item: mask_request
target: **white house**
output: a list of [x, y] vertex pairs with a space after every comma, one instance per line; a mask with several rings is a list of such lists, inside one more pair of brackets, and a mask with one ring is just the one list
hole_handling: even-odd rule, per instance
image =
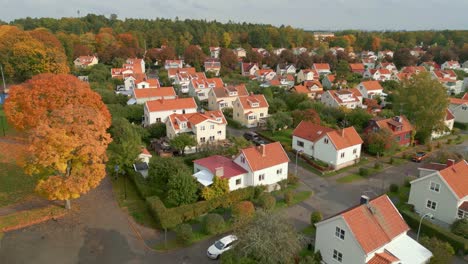
[[453, 114], [450, 109], [447, 108], [445, 117], [444, 122], [446, 129], [445, 131], [441, 131], [439, 132], [433, 131], [431, 137], [433, 139], [435, 139], [443, 136], [450, 135], [454, 125], [455, 119], [454, 115]]
[[357, 87], [357, 88], [360, 92], [361, 93], [363, 98], [373, 99], [377, 96], [384, 97], [387, 95], [383, 93], [383, 88], [378, 81], [362, 81]]
[[306, 155], [324, 162], [328, 163], [331, 168], [338, 169], [351, 165], [353, 165], [359, 161], [361, 152], [361, 148], [363, 141], [359, 135], [353, 127], [344, 128], [340, 130], [336, 130], [306, 121], [302, 121], [293, 132], [292, 144], [292, 148], [297, 151], [300, 151]]
[[219, 76], [221, 69], [221, 64], [218, 60], [214, 59], [209, 59], [205, 61], [204, 64], [205, 73], [211, 72], [212, 73], [216, 76]]
[[376, 69], [386, 69], [390, 71], [391, 72], [398, 72], [398, 70], [394, 63], [388, 62], [380, 62], [376, 67]]
[[213, 88], [219, 88], [224, 86], [224, 84], [221, 78], [202, 78], [200, 79], [193, 79], [190, 81], [189, 88], [189, 95], [193, 97], [196, 97], [201, 101], [207, 100], [209, 91]]
[[98, 58], [95, 56], [80, 56], [74, 60], [74, 63], [75, 67], [80, 68], [84, 68], [92, 66], [98, 64]]
[[298, 72], [297, 77], [297, 83], [301, 83], [305, 81], [309, 81], [318, 80], [320, 79], [320, 75], [319, 74], [316, 70], [310, 69], [302, 69]]
[[392, 72], [389, 70], [385, 68], [381, 68], [383, 69], [366, 69], [366, 70], [363, 75], [363, 78], [366, 78], [371, 79], [377, 81], [384, 81], [391, 80]]
[[246, 57], [246, 50], [244, 48], [238, 47], [240, 48], [237, 48], [233, 50], [234, 54], [237, 54], [235, 55], [239, 58], [243, 58]]
[[160, 84], [158, 79], [150, 78], [147, 77], [146, 74], [132, 74], [127, 77], [124, 77], [124, 86], [127, 91], [135, 89], [156, 88], [160, 88]]
[[241, 72], [242, 76], [254, 76], [255, 74], [259, 69], [259, 67], [257, 63], [242, 63], [241, 66]]
[[262, 82], [267, 82], [273, 80], [277, 75], [277, 73], [271, 69], [260, 69], [255, 72], [255, 77], [257, 81]]
[[276, 142], [268, 144], [242, 149], [238, 155], [232, 159], [220, 156], [212, 156], [194, 161], [194, 175], [200, 183], [209, 186], [213, 181], [214, 176], [228, 179], [230, 191], [251, 186], [257, 186], [262, 185], [267, 186], [268, 190], [271, 191], [276, 189], [280, 181], [287, 179], [289, 158], [279, 142]]
[[306, 81], [305, 80], [304, 85], [297, 85], [293, 87], [289, 90], [294, 91], [297, 93], [304, 94], [306, 94], [309, 98], [314, 99], [319, 99], [323, 93], [323, 89], [322, 84], [318, 81]]
[[263, 94], [256, 95], [252, 94], [247, 96], [237, 97], [233, 104], [233, 119], [239, 122], [244, 126], [250, 128], [260, 126], [258, 125], [266, 121], [267, 116], [268, 118], [268, 110], [269, 106], [267, 101]]
[[244, 84], [240, 84], [242, 85], [232, 86], [233, 85], [228, 86], [215, 88], [211, 89], [208, 95], [208, 108], [211, 110], [221, 110], [225, 108], [233, 108], [233, 102], [239, 97], [244, 96], [248, 96], [248, 92]]
[[432, 256], [431, 252], [410, 237], [407, 233], [410, 229], [390, 199], [387, 195], [383, 195], [371, 200], [366, 196], [362, 196], [360, 205], [346, 210], [332, 217], [315, 224], [316, 228], [315, 251], [321, 253], [323, 263], [332, 263], [355, 264], [359, 263], [374, 264], [421, 264], [428, 263]]
[[442, 70], [452, 69], [452, 70], [456, 69], [460, 69], [461, 67], [460, 68], [460, 63], [457, 61], [449, 60], [451, 61], [447, 61], [442, 64], [441, 67]]
[[171, 68], [167, 70], [168, 74], [168, 78], [174, 82], [178, 73], [196, 74], [196, 69], [192, 67], [187, 67], [189, 68]]
[[330, 90], [324, 92], [321, 97], [321, 102], [328, 106], [337, 108], [341, 107], [345, 107], [349, 109], [353, 109], [357, 108], [362, 107], [362, 95], [358, 89], [354, 88], [354, 89]]
[[152, 157], [151, 153], [145, 148], [143, 147], [141, 152], [138, 156], [134, 164], [133, 165], [135, 171], [140, 173], [141, 174], [143, 178], [147, 178], [148, 174], [149, 166], [149, 162]]
[[331, 69], [329, 64], [327, 63], [315, 63], [312, 65], [312, 69], [316, 70], [319, 74], [320, 75], [326, 75], [331, 73]]
[[[168, 138], [171, 139], [182, 133], [188, 133], [194, 136], [198, 145], [215, 143], [226, 139], [226, 125], [227, 123], [221, 110], [214, 111], [207, 111], [203, 113], [173, 114], [168, 117], [166, 123], [166, 133]], [[196, 150], [196, 146], [191, 149], [186, 150], [186, 152], [190, 152], [192, 150]]]
[[163, 99], [168, 100], [172, 99], [176, 99], [177, 96], [173, 87], [163, 87], [159, 88], [155, 88], [139, 89], [134, 89], [132, 94], [132, 98], [126, 103], [128, 104], [143, 104], [148, 101]]
[[174, 82], [175, 85], [179, 85], [180, 87], [180, 91], [185, 94], [189, 92], [189, 86], [191, 81], [194, 80], [199, 80], [206, 79], [205, 73], [201, 72], [197, 72], [193, 73], [184, 71], [179, 71], [176, 75]]
[[279, 75], [295, 75], [297, 70], [295, 66], [292, 64], [283, 64], [285, 65], [278, 64], [276, 74]]
[[459, 80], [457, 80], [457, 76], [453, 69], [448, 69], [446, 70], [435, 70], [431, 72], [433, 78], [439, 80], [439, 82], [443, 84], [449, 94], [458, 94], [462, 92], [463, 88], [463, 81]]
[[164, 67], [166, 70], [171, 69], [183, 68], [184, 60], [166, 60], [164, 66]]
[[218, 59], [220, 54], [221, 48], [219, 47], [209, 47], [210, 53], [210, 57], [216, 59]]
[[377, 55], [377, 57], [381, 59], [384, 58], [388, 56], [388, 57], [393, 58], [394, 52], [390, 50], [385, 50], [383, 51], [379, 51]]
[[149, 101], [145, 102], [144, 111], [144, 119], [143, 123], [145, 127], [155, 123], [165, 123], [169, 115], [176, 113], [179, 114], [193, 113], [197, 112], [197, 105], [194, 98], [178, 98], [176, 99], [168, 100], [164, 99]]
[[375, 64], [376, 60], [372, 58], [366, 58], [362, 59], [362, 64], [364, 65], [365, 69], [373, 69], [375, 68]]
[[415, 180], [411, 181], [411, 188], [408, 203], [414, 205], [415, 211], [422, 215], [428, 213], [432, 214], [434, 218], [445, 223], [450, 224], [459, 219], [464, 218], [468, 218], [468, 164], [466, 160], [455, 163], [453, 160], [449, 160], [445, 168], [440, 170], [434, 169], [431, 173], [427, 173], [426, 175]]
[[465, 95], [462, 99], [456, 98], [449, 98], [450, 102], [449, 104], [449, 108], [452, 112], [455, 117], [455, 122], [466, 123], [468, 123], [468, 97], [466, 93]]

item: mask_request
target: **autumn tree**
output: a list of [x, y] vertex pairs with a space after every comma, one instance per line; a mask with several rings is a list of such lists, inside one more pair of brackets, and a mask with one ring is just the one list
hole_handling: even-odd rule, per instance
[[201, 196], [206, 200], [210, 200], [221, 196], [228, 193], [229, 191], [229, 183], [227, 179], [221, 178], [217, 176], [213, 177], [213, 182], [211, 186], [203, 188]]
[[198, 46], [194, 45], [189, 45], [186, 49], [184, 53], [184, 58], [185, 62], [196, 68], [199, 71], [205, 60], [206, 56], [203, 52]]
[[395, 63], [396, 67], [401, 68], [405, 66], [411, 66], [416, 64], [417, 60], [417, 58], [410, 53], [410, 49], [406, 48], [402, 48], [400, 49], [399, 49], [394, 52], [393, 61]]
[[447, 107], [449, 103], [446, 88], [436, 80], [432, 79], [429, 73], [421, 73], [407, 80], [403, 81], [401, 86], [396, 89], [394, 93], [393, 106], [395, 112], [399, 112], [406, 116], [417, 132], [416, 137], [423, 142], [427, 141], [430, 138], [433, 131], [444, 131], [446, 128], [444, 121]]
[[224, 48], [221, 48], [220, 53], [220, 62], [222, 67], [222, 71], [232, 71], [236, 69], [238, 63], [238, 59], [236, 55], [232, 52], [232, 50]]
[[305, 110], [294, 110], [291, 114], [291, 115], [293, 119], [293, 126], [295, 127], [302, 121], [307, 121], [311, 122], [315, 124], [320, 124], [320, 117], [318, 113], [313, 109], [307, 109]]
[[110, 124], [110, 115], [98, 94], [92, 91], [87, 83], [81, 82], [74, 76], [63, 74], [58, 75], [48, 74], [41, 74], [22, 84], [11, 87], [10, 96], [5, 103], [5, 111], [8, 120], [15, 128], [29, 133], [31, 141], [28, 160], [25, 166], [25, 172], [29, 174], [45, 174], [36, 187], [37, 191], [50, 200], [66, 200], [66, 208], [70, 208], [70, 199], [74, 199], [96, 187], [105, 175], [106, 149], [111, 140], [110, 136], [106, 131]]
[[393, 147], [395, 146], [394, 140], [393, 140], [391, 131], [385, 128], [384, 128], [377, 131], [371, 131], [366, 134], [364, 138], [364, 146], [369, 153], [373, 155], [382, 155]]

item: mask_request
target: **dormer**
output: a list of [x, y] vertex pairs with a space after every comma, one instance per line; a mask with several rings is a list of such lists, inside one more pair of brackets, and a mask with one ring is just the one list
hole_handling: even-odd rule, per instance
[[389, 125], [393, 131], [401, 131], [403, 127], [402, 118], [401, 116], [394, 116], [388, 123]]
[[180, 118], [177, 118], [176, 116], [176, 121], [179, 126], [179, 128], [183, 129], [187, 128], [187, 121], [184, 117]]
[[252, 107], [258, 107], [260, 106], [259, 102], [255, 99], [253, 100], [249, 99], [247, 100], [251, 108]]

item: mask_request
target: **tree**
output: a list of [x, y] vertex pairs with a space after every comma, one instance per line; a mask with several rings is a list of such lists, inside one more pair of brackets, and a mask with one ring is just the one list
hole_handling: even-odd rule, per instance
[[346, 80], [348, 77], [350, 73], [349, 63], [345, 60], [339, 60], [336, 67], [336, 74], [337, 80]]
[[118, 165], [120, 171], [131, 170], [135, 160], [141, 152], [142, 145], [141, 138], [136, 128], [125, 119], [120, 118], [112, 121], [112, 126], [110, 130], [113, 140], [108, 149], [109, 157], [109, 163], [113, 165]]
[[410, 49], [406, 48], [402, 48], [400, 49], [399, 49], [394, 52], [393, 61], [395, 63], [396, 67], [401, 68], [405, 66], [411, 66], [416, 64], [417, 60], [417, 58], [410, 53]]
[[171, 176], [170, 177], [167, 184], [167, 189], [168, 187], [166, 199], [168, 205], [173, 206], [179, 206], [185, 204], [190, 204], [196, 202], [198, 198], [197, 191], [198, 193], [198, 187], [195, 178], [190, 175], [192, 174], [181, 173], [177, 171]]
[[229, 181], [226, 179], [221, 178], [217, 176], [216, 176], [214, 177], [213, 178], [213, 182], [211, 186], [209, 187], [205, 187], [203, 188], [201, 196], [206, 200], [210, 200], [224, 195], [225, 194], [229, 193]]
[[463, 237], [466, 239], [468, 239], [468, 219], [466, 218], [462, 218], [464, 219], [459, 219], [454, 222], [451, 226], [451, 230], [453, 233]]
[[223, 229], [225, 225], [225, 222], [223, 216], [214, 213], [210, 213], [205, 216], [202, 223], [203, 227], [203, 230], [208, 234], [216, 234], [220, 233]]
[[150, 139], [157, 138], [165, 137], [166, 135], [166, 125], [163, 123], [156, 123], [151, 125], [146, 129], [148, 130]]
[[430, 238], [426, 237], [422, 237], [420, 241], [422, 245], [432, 252], [433, 256], [430, 260], [430, 264], [439, 264], [452, 263], [452, 259], [455, 252], [451, 245], [447, 242], [442, 241], [438, 239], [435, 237]]
[[252, 202], [248, 201], [242, 201], [232, 206], [232, 215], [237, 222], [240, 223], [244, 223], [249, 220], [254, 216], [255, 212], [255, 208]]
[[169, 145], [180, 152], [183, 155], [185, 155], [185, 149], [188, 147], [192, 147], [197, 145], [196, 139], [192, 136], [188, 134], [184, 133], [183, 133], [176, 136], [170, 140]]
[[293, 119], [293, 126], [295, 127], [302, 121], [307, 121], [311, 122], [315, 124], [320, 124], [320, 117], [318, 113], [313, 109], [308, 109], [306, 110], [294, 110], [291, 114], [291, 115]]
[[444, 121], [448, 104], [448, 98], [446, 90], [438, 80], [432, 79], [429, 73], [420, 73], [410, 79], [403, 81], [401, 86], [394, 92], [393, 107], [395, 112], [399, 112], [406, 116], [414, 127], [417, 133], [416, 137], [422, 142], [426, 142], [430, 138], [433, 131], [444, 131], [446, 128]]
[[354, 126], [358, 132], [362, 132], [363, 130], [368, 124], [372, 117], [373, 116], [366, 111], [366, 110], [357, 108], [359, 109], [354, 109], [346, 116], [347, 120], [351, 126]]
[[222, 68], [223, 71], [225, 71], [229, 72], [235, 70], [237, 66], [238, 62], [237, 56], [232, 52], [232, 50], [224, 48], [221, 48], [219, 58], [220, 56], [220, 61]]
[[194, 45], [189, 45], [186, 49], [184, 53], [184, 58], [185, 62], [193, 66], [199, 70], [201, 69], [201, 64], [202, 66], [206, 57], [206, 56], [203, 52], [198, 46]]
[[269, 106], [269, 112], [270, 114], [274, 114], [278, 112], [282, 112], [287, 110], [287, 108], [286, 104], [282, 99], [278, 98], [273, 98], [271, 99], [267, 99]]
[[252, 222], [248, 225], [240, 229], [237, 234], [239, 241], [236, 247], [232, 249], [233, 254], [241, 258], [245, 257], [253, 259], [258, 263], [263, 263], [267, 264], [274, 263], [290, 263], [302, 248], [302, 238], [295, 229], [285, 218], [277, 214], [263, 212], [259, 212]]
[[152, 190], [156, 190], [155, 191], [157, 195], [164, 196], [167, 190], [167, 186], [170, 178], [173, 174], [176, 171], [182, 174], [190, 174], [190, 172], [186, 166], [181, 159], [174, 158], [154, 157], [150, 161], [149, 166], [148, 177], [147, 181]]
[[367, 133], [364, 138], [365, 146], [368, 152], [373, 155], [381, 155], [385, 152], [393, 147], [395, 143], [394, 142], [391, 131], [385, 128], [384, 128], [377, 131], [372, 131]]

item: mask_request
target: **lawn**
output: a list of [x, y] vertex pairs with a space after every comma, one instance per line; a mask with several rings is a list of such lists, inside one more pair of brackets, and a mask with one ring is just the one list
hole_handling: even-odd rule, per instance
[[285, 130], [277, 131], [271, 132], [273, 131], [264, 131], [260, 132], [261, 134], [275, 141], [278, 141], [282, 143], [283, 145], [292, 147], [292, 134], [293, 130], [291, 129], [287, 129]]
[[[116, 180], [112, 179], [112, 184], [114, 193], [118, 203], [120, 207], [125, 209], [134, 219], [138, 223], [144, 226], [152, 228], [156, 228], [156, 222], [151, 214], [148, 206], [146, 202], [138, 193], [136, 188], [134, 184], [130, 179], [125, 179], [124, 177], [120, 177]], [[126, 190], [126, 200], [125, 197], [125, 188]]]
[[276, 205], [275, 206], [275, 210], [281, 209], [284, 208], [295, 205], [309, 198], [313, 193], [312, 191], [302, 191], [300, 192], [293, 192], [293, 196], [292, 200], [290, 204], [287, 204], [284, 200], [277, 201]]
[[52, 218], [57, 218], [62, 216], [66, 214], [67, 210], [62, 207], [51, 205], [46, 207], [30, 210], [22, 211], [8, 215], [0, 216], [0, 231], [4, 232], [18, 229], [35, 224], [48, 220]]
[[358, 174], [350, 174], [348, 175], [343, 177], [336, 180], [339, 183], [350, 183], [356, 181], [364, 180], [367, 178]]

